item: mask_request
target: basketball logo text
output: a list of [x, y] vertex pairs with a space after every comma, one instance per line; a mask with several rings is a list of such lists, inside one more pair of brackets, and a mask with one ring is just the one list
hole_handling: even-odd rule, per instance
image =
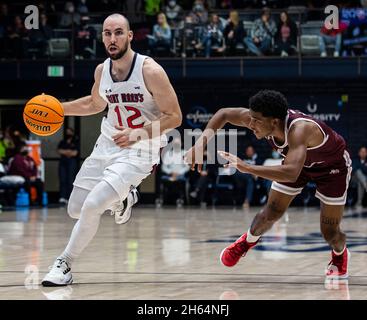
[[48, 125], [42, 125], [36, 124], [29, 120], [30, 119], [25, 119], [27, 125], [28, 123], [28, 125], [36, 130], [44, 132], [49, 132], [51, 131], [51, 127]]
[[33, 109], [30, 113], [36, 115], [46, 118], [48, 116], [48, 112], [42, 111], [37, 109]]

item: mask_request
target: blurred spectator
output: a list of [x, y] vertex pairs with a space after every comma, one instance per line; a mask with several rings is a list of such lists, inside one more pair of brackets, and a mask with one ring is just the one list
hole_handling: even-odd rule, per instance
[[46, 55], [47, 50], [48, 40], [52, 38], [53, 34], [53, 31], [47, 21], [48, 21], [47, 15], [43, 13], [41, 14], [40, 15], [40, 20], [39, 29], [31, 29], [29, 32], [29, 37], [30, 41], [29, 48], [37, 51], [36, 53], [36, 57], [45, 57]]
[[358, 196], [356, 205], [361, 208], [364, 195], [367, 190], [367, 148], [363, 146], [359, 149], [358, 154], [358, 158], [354, 159], [352, 163], [353, 169], [353, 182], [357, 183]]
[[222, 23], [217, 14], [212, 14], [209, 23], [205, 29], [203, 34], [202, 41], [198, 46], [204, 46], [205, 52], [205, 57], [210, 57], [212, 49], [213, 50], [218, 53], [221, 53], [225, 51], [225, 45], [223, 31], [224, 31], [224, 27]]
[[58, 153], [60, 154], [59, 171], [60, 195], [59, 199], [59, 203], [63, 204], [67, 203], [71, 193], [73, 186], [73, 182], [75, 178], [77, 172], [78, 166], [79, 142], [75, 136], [73, 128], [67, 128], [65, 133], [65, 137], [58, 145]]
[[5, 155], [5, 163], [7, 163], [10, 158], [14, 156], [16, 152], [15, 147], [14, 139], [13, 138], [13, 131], [11, 127], [12, 126], [7, 126], [4, 131], [4, 137], [3, 139], [6, 146]]
[[10, 18], [8, 14], [8, 8], [7, 4], [3, 3], [1, 4], [0, 5], [0, 58], [6, 57], [7, 51], [6, 53], [7, 48], [6, 43], [6, 38], [7, 32], [11, 24], [11, 22]]
[[251, 35], [245, 38], [245, 42], [250, 52], [258, 56], [262, 56], [270, 51], [277, 29], [276, 25], [274, 21], [271, 17], [271, 13], [268, 8], [264, 8], [261, 15], [261, 18], [255, 20], [254, 25], [251, 31]]
[[79, 0], [77, 4], [77, 12], [81, 14], [81, 15], [85, 15], [88, 14], [89, 10], [87, 5], [86, 2], [88, 1], [84, 0]]
[[[144, 10], [144, 0], [135, 0], [134, 3], [134, 7], [133, 12], [134, 10], [134, 16], [140, 21], [142, 21], [142, 13]], [[127, 4], [127, 0], [123, 2], [126, 2]]]
[[172, 27], [177, 27], [179, 23], [182, 19], [183, 14], [183, 10], [181, 6], [178, 4], [176, 0], [169, 0], [167, 4], [167, 6], [165, 6], [163, 12], [165, 13], [167, 20], [168, 24]]
[[11, 131], [12, 140], [14, 144], [15, 149], [18, 150], [20, 146], [21, 146], [26, 142], [26, 138], [24, 134], [19, 131], [18, 129], [15, 129]]
[[[255, 181], [259, 178], [247, 173], [243, 173], [237, 170], [234, 176], [236, 187], [236, 189], [240, 194], [237, 195], [237, 197], [241, 197], [245, 189], [246, 189], [245, 195], [243, 203], [243, 208], [249, 208], [250, 205], [253, 199], [254, 190], [255, 186]], [[250, 145], [246, 148], [245, 153], [245, 157], [243, 160], [248, 163], [254, 165], [259, 165], [260, 163], [258, 156], [253, 146]]]
[[327, 52], [326, 47], [328, 44], [332, 44], [335, 46], [334, 51], [334, 57], [339, 57], [340, 55], [341, 48], [342, 44], [342, 34], [347, 28], [346, 24], [342, 22], [339, 22], [339, 28], [337, 29], [333, 29], [330, 23], [331, 22], [325, 22], [320, 32], [321, 37], [320, 38], [320, 43], [321, 57], [327, 57]]
[[40, 0], [35, 3], [35, 4], [38, 8], [40, 13], [46, 13], [44, 14], [51, 12], [56, 12], [56, 9], [54, 1], [50, 1]]
[[201, 205], [205, 205], [205, 198], [207, 194], [207, 192], [208, 186], [210, 182], [215, 183], [215, 181], [217, 173], [217, 166], [213, 164], [208, 164], [208, 154], [206, 150], [205, 149], [203, 156], [204, 156], [203, 161], [202, 169], [199, 173], [199, 178], [196, 183], [196, 185], [194, 189], [190, 194], [191, 198], [198, 199]]
[[6, 28], [11, 25], [11, 19], [9, 16], [9, 12], [8, 5], [5, 3], [1, 3], [0, 6], [0, 25], [1, 25]]
[[295, 53], [297, 47], [297, 43], [298, 29], [296, 24], [292, 20], [286, 11], [282, 11], [280, 15], [280, 19], [279, 23], [277, 27], [277, 32], [275, 36], [275, 53], [282, 56], [286, 56], [291, 55]]
[[181, 48], [181, 54], [183, 57], [190, 56], [196, 56], [197, 54], [197, 47], [200, 42], [200, 29], [195, 23], [194, 25], [193, 19], [191, 15], [187, 15], [185, 18], [184, 24], [183, 24], [182, 28], [180, 28], [179, 40], [177, 44], [177, 46]]
[[179, 193], [179, 198], [177, 204], [182, 203], [185, 196], [186, 185], [187, 179], [186, 174], [190, 169], [188, 165], [184, 162], [184, 151], [181, 147], [181, 142], [180, 138], [175, 138], [172, 143], [172, 149], [164, 153], [162, 160], [162, 164], [161, 169], [163, 174], [161, 177], [161, 181], [163, 185], [163, 195], [161, 195], [164, 199], [165, 190], [176, 191]]
[[156, 18], [159, 13], [161, 10], [161, 0], [145, 0], [145, 6], [144, 11], [146, 19], [146, 21], [149, 27], [151, 27], [156, 22]]
[[167, 22], [166, 17], [164, 13], [159, 13], [157, 17], [157, 22], [158, 23], [153, 26], [153, 33], [152, 35], [148, 35], [149, 42], [149, 46], [152, 54], [154, 57], [157, 53], [157, 49], [159, 48], [163, 48], [167, 54], [169, 53], [171, 44], [171, 39], [172, 35], [170, 27]]
[[87, 16], [83, 16], [80, 21], [80, 25], [76, 27], [75, 45], [75, 49], [76, 59], [88, 59], [95, 58], [96, 52], [96, 40], [97, 36], [96, 31], [93, 27], [89, 25], [90, 18]]
[[43, 183], [38, 177], [38, 171], [37, 166], [34, 160], [28, 154], [28, 148], [24, 142], [18, 148], [17, 152], [14, 157], [14, 158], [10, 160], [8, 173], [11, 175], [17, 175], [23, 177], [25, 180], [25, 184], [24, 186], [28, 193], [31, 194], [30, 191], [31, 187], [35, 187], [37, 192], [37, 198], [35, 203], [32, 204], [42, 205], [43, 187]]
[[0, 163], [4, 163], [4, 162], [6, 159], [8, 144], [6, 140], [5, 141], [4, 133], [2, 129], [0, 129]]
[[49, 25], [53, 28], [56, 28], [58, 25], [58, 12], [56, 6], [54, 2], [46, 1], [38, 1], [38, 3], [36, 3], [37, 8], [38, 7], [40, 15], [44, 13], [47, 17], [47, 21]]
[[15, 156], [16, 153], [18, 149], [19, 151], [20, 146], [24, 144], [26, 140], [19, 130], [15, 129], [11, 126], [7, 126], [5, 130], [4, 135], [4, 140], [5, 140], [7, 144], [6, 155], [7, 160]]
[[21, 58], [25, 56], [26, 54], [29, 42], [28, 31], [25, 27], [22, 18], [18, 15], [16, 15], [13, 22], [8, 29], [7, 39], [8, 47], [10, 51], [11, 55], [10, 57]]
[[232, 1], [230, 0], [221, 0], [217, 1], [217, 7], [220, 9], [231, 9], [233, 8]]
[[61, 16], [59, 24], [60, 27], [65, 28], [69, 28], [71, 27], [73, 23], [78, 25], [80, 24], [80, 20], [81, 18], [79, 13], [77, 12], [75, 12], [75, 7], [73, 3], [74, 2], [66, 2], [65, 4], [64, 11]]
[[[264, 162], [263, 165], [266, 166], [272, 166], [281, 165], [282, 163], [282, 159], [280, 153], [276, 152], [278, 151], [273, 150], [271, 156], [271, 158], [267, 158]], [[269, 193], [271, 186], [272, 182], [271, 180], [263, 179], [264, 183], [264, 185], [268, 193]]]
[[244, 29], [242, 20], [240, 20], [239, 15], [237, 11], [231, 11], [229, 14], [229, 18], [228, 23], [225, 28], [224, 31], [225, 44], [229, 55], [233, 55], [236, 53], [236, 49], [237, 45], [241, 43], [242, 45], [245, 35], [245, 31]]
[[206, 9], [205, 10], [204, 2], [200, 0], [195, 0], [193, 5], [192, 10], [189, 15], [192, 17], [192, 20], [194, 24], [198, 25], [203, 26], [207, 23], [208, 19], [208, 13]]

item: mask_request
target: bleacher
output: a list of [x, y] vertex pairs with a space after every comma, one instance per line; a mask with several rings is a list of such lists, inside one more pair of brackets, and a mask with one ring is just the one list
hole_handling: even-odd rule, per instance
[[[96, 37], [88, 48], [90, 55], [83, 56], [74, 52], [79, 40], [76, 35], [78, 24], [74, 23], [69, 27], [61, 27], [58, 23], [63, 13], [63, 2], [55, 1], [52, 12], [45, 11], [53, 31], [53, 38], [47, 39], [46, 54], [40, 54], [40, 49], [29, 44], [29, 39], [22, 39], [24, 53], [18, 56], [12, 55], [9, 48], [5, 47], [2, 54], [5, 59], [59, 59], [96, 59], [103, 58], [105, 54], [102, 42], [102, 20], [110, 13], [102, 12], [88, 12], [89, 21], [87, 26], [96, 32]], [[289, 1], [289, 7], [272, 9], [272, 18], [277, 24], [281, 12], [286, 10], [298, 28], [298, 37], [295, 54], [299, 57], [304, 56], [320, 56], [321, 52], [320, 47], [320, 32], [326, 16], [322, 7], [310, 9], [305, 6], [300, 5], [295, 1]], [[202, 57], [204, 52], [197, 49], [193, 43], [200, 44], [205, 25], [196, 25], [195, 30], [194, 39], [188, 39], [189, 35], [185, 31], [185, 25], [184, 20], [177, 26], [172, 27], [172, 36], [171, 49], [167, 52], [158, 51], [160, 57]], [[127, 12], [126, 16], [140, 16], [139, 22], [135, 18], [131, 25], [137, 36], [133, 43], [141, 53], [150, 54], [147, 38], [148, 33], [151, 32], [152, 26], [143, 12], [137, 12], [131, 13]], [[255, 20], [260, 17], [261, 9], [242, 9], [237, 10], [246, 35], [250, 34]], [[22, 2], [16, 2], [12, 4], [13, 11], [9, 14], [10, 21], [16, 16], [15, 11], [19, 12], [23, 20], [25, 16]], [[227, 23], [230, 10], [211, 8], [209, 13], [217, 13], [222, 23]], [[249, 56], [249, 52], [245, 45], [242, 41], [236, 47], [235, 56]], [[364, 43], [359, 42], [355, 44], [356, 50], [347, 55], [365, 55]], [[275, 56], [273, 40], [273, 47], [267, 55]], [[327, 44], [328, 51], [334, 50], [333, 44]], [[186, 16], [191, 12], [187, 7], [182, 16]], [[229, 53], [225, 52], [219, 56], [228, 57]], [[271, 0], [267, 5], [276, 6]]]

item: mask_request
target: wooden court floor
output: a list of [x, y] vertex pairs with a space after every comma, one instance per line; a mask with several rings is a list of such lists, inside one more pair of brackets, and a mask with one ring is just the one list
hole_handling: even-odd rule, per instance
[[350, 278], [348, 282], [338, 283], [325, 283], [323, 274], [330, 257], [330, 250], [320, 235], [319, 226], [319, 213], [317, 208], [291, 208], [283, 218], [263, 237], [262, 242], [233, 268], [226, 268], [219, 263], [220, 251], [245, 231], [259, 208], [252, 208], [247, 211], [240, 209], [150, 208], [138, 207], [133, 209], [133, 218], [128, 224], [120, 226], [115, 224], [112, 216], [104, 215], [97, 235], [85, 252], [73, 265], [74, 284], [68, 287], [56, 288], [43, 288], [38, 285], [57, 255], [64, 249], [75, 221], [68, 217], [65, 208], [37, 209], [1, 212], [0, 217], [0, 299], [192, 299], [196, 300], [211, 299], [321, 299], [367, 299], [367, 211], [346, 210], [342, 226], [348, 237], [348, 245], [351, 252]]

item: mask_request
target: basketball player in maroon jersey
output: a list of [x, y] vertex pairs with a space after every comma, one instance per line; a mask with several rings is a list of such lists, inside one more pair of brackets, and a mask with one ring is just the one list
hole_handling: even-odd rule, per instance
[[268, 167], [247, 164], [234, 155], [219, 150], [219, 154], [228, 161], [227, 167], [233, 167], [240, 171], [264, 178], [273, 181], [267, 203], [262, 211], [256, 215], [248, 231], [232, 244], [223, 250], [220, 257], [222, 263], [228, 267], [232, 267], [253, 247], [257, 244], [261, 236], [272, 227], [275, 222], [280, 219], [295, 197], [309, 181], [314, 181], [317, 187], [316, 196], [321, 202], [321, 233], [332, 249], [331, 260], [326, 270], [326, 277], [340, 279], [348, 277], [348, 262], [351, 256], [346, 246], [346, 236], [340, 229], [351, 171], [351, 162], [344, 139], [324, 123], [302, 113], [288, 108], [287, 100], [279, 91], [263, 90], [249, 99], [249, 109], [243, 108], [222, 108], [212, 117], [203, 133], [194, 146], [187, 152], [186, 158], [194, 171], [196, 163], [200, 172], [201, 167], [198, 160], [209, 139], [221, 128], [227, 123], [250, 128], [258, 139], [266, 138], [270, 145], [282, 155], [283, 159], [282, 165]]

